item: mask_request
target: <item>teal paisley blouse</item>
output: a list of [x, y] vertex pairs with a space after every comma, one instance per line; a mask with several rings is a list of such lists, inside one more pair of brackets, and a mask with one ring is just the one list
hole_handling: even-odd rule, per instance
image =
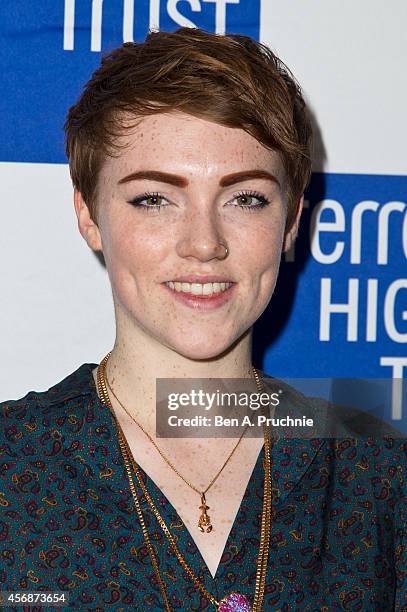
[[[29, 392], [24, 398], [0, 403], [2, 423], [0, 439], [0, 591], [69, 591], [68, 609], [90, 611], [164, 610], [162, 599], [137, 517], [111, 411], [99, 400], [91, 372], [96, 364], [85, 364], [46, 392]], [[283, 436], [275, 441], [272, 451], [273, 504], [271, 544], [263, 610], [306, 612], [346, 610], [369, 612], [407, 611], [407, 562], [404, 532], [406, 521], [406, 439], [362, 437], [287, 439]], [[199, 579], [218, 600], [233, 591], [245, 594], [251, 602], [254, 593], [262, 507], [264, 477], [261, 450], [226, 545], [215, 578], [211, 576], [195, 544], [174, 508], [144, 471], [140, 470], [147, 488], [178, 543], [179, 548]], [[213, 610], [213, 606], [200, 592], [179, 565], [157, 521], [139, 490], [144, 518], [157, 555], [172, 609], [186, 611]], [[294, 401], [310, 402], [298, 393]], [[38, 606], [29, 610], [52, 610]]]

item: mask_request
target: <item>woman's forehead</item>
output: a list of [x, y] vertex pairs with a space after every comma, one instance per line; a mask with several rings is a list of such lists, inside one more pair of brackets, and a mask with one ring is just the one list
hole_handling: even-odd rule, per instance
[[107, 160], [105, 171], [131, 172], [138, 168], [149, 166], [159, 168], [165, 167], [169, 171], [177, 172], [183, 168], [191, 173], [202, 172], [215, 172], [218, 167], [220, 172], [242, 170], [258, 167], [268, 168], [278, 173], [281, 169], [280, 156], [263, 145], [252, 136], [240, 128], [232, 128], [183, 113], [163, 113], [145, 117], [138, 121], [136, 126], [124, 133], [120, 138], [120, 152], [118, 156]]

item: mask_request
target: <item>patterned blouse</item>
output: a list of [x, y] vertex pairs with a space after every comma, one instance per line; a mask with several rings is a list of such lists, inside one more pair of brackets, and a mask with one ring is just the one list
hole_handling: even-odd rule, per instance
[[[91, 372], [97, 364], [84, 364], [46, 392], [30, 392], [22, 399], [0, 403], [2, 422], [0, 441], [0, 591], [29, 592], [69, 592], [69, 604], [63, 608], [34, 606], [25, 610], [125, 611], [166, 609], [137, 517], [111, 412], [99, 399]], [[276, 439], [272, 451], [273, 507], [270, 551], [263, 610], [305, 612], [347, 610], [368, 612], [407, 611], [407, 560], [404, 533], [407, 501], [405, 475], [407, 440], [383, 436], [378, 438], [304, 439]], [[154, 482], [140, 469], [146, 487], [178, 543], [181, 552], [207, 590], [218, 599], [234, 591], [253, 599], [261, 520], [264, 478], [262, 449], [255, 466], [221, 558], [215, 579], [210, 573], [194, 541], [175, 510]], [[215, 609], [180, 566], [154, 515], [138, 488], [144, 518], [154, 546], [172, 610], [194, 611]]]

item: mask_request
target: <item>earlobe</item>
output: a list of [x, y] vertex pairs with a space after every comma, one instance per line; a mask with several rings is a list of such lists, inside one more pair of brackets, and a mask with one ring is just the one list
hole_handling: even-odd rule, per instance
[[74, 191], [74, 206], [77, 218], [79, 231], [91, 249], [95, 251], [103, 251], [100, 232], [98, 227], [92, 219], [88, 208], [80, 192], [76, 189]]
[[290, 229], [286, 234], [284, 239], [283, 250], [284, 253], [289, 250], [290, 250], [294, 243], [297, 236], [299, 227], [299, 223], [303, 207], [304, 197], [305, 196], [301, 196], [298, 204], [295, 218]]

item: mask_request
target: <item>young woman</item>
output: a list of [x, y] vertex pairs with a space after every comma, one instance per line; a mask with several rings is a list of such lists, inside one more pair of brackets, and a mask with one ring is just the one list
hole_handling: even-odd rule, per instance
[[[302, 95], [290, 72], [268, 48], [240, 35], [217, 36], [198, 29], [180, 28], [175, 33], [151, 32], [144, 43], [127, 43], [104, 58], [66, 120], [66, 139], [79, 231], [90, 248], [103, 254], [112, 287], [117, 331], [115, 345], [100, 365], [85, 364], [46, 392], [31, 392], [22, 399], [3, 403], [0, 585], [4, 592], [66, 591], [73, 610], [346, 610], [383, 611], [404, 608], [402, 570], [406, 566], [402, 541], [403, 441], [389, 438], [361, 440], [351, 435], [341, 440], [274, 437], [266, 427], [263, 437], [158, 438], [156, 434], [156, 378], [253, 378], [259, 390], [268, 386], [267, 378], [252, 368], [252, 328], [272, 298], [282, 254], [296, 237], [310, 166], [311, 129]], [[307, 399], [289, 391], [291, 406], [307, 406]]]

